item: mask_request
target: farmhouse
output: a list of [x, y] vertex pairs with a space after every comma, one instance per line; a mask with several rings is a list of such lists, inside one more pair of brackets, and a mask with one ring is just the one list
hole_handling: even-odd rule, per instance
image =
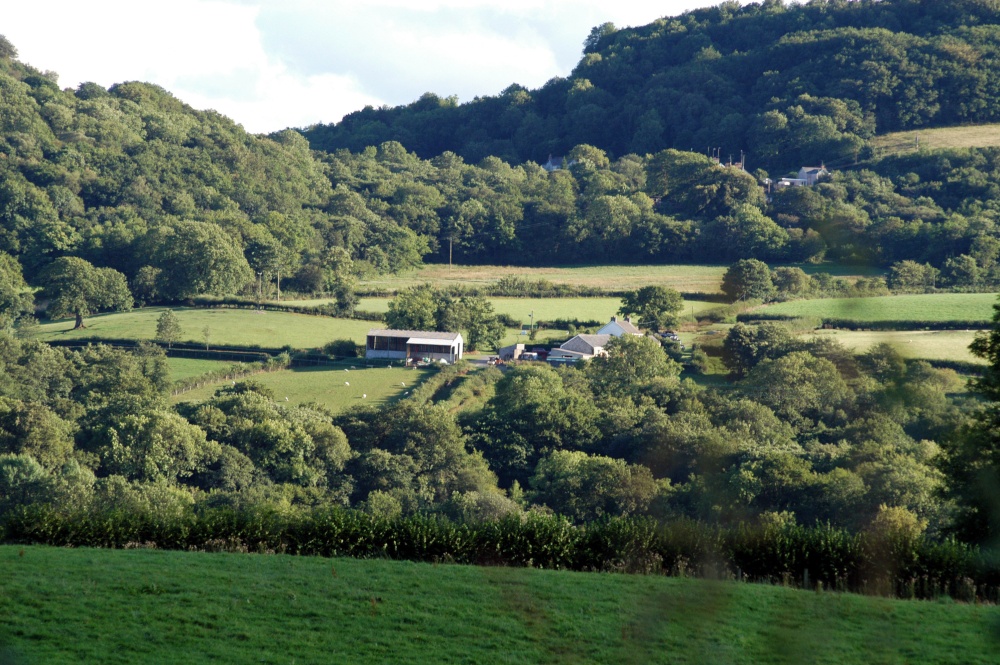
[[604, 326], [595, 334], [583, 334], [577, 335], [564, 343], [559, 347], [551, 350], [548, 356], [548, 361], [552, 364], [572, 363], [582, 359], [588, 359], [606, 354], [604, 348], [612, 338], [628, 335], [642, 336], [642, 332], [632, 323], [631, 317], [620, 318], [613, 316], [610, 322]]
[[462, 359], [464, 341], [460, 333], [444, 332], [373, 329], [368, 331], [365, 357], [371, 359], [395, 359], [408, 361], [424, 359], [443, 360], [452, 363]]
[[631, 316], [620, 320], [617, 316], [613, 316], [610, 321], [597, 331], [597, 335], [611, 335], [617, 337], [627, 334], [641, 336], [642, 332], [633, 324]]

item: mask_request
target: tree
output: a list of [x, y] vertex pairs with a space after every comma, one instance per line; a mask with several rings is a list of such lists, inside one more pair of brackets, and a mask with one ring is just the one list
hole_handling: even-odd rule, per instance
[[480, 296], [464, 296], [461, 300], [461, 307], [465, 317], [460, 326], [467, 332], [466, 345], [470, 351], [485, 349], [497, 351], [506, 333], [506, 328], [494, 311], [491, 302]]
[[730, 266], [725, 273], [721, 287], [722, 291], [733, 301], [755, 299], [766, 301], [773, 297], [776, 292], [769, 267], [761, 261], [754, 259], [743, 259]]
[[436, 291], [431, 285], [420, 285], [401, 291], [388, 303], [388, 310], [385, 316], [385, 321], [388, 328], [402, 330], [435, 330], [437, 325], [436, 318], [437, 304], [435, 300]]
[[778, 267], [772, 273], [773, 282], [779, 294], [798, 295], [806, 293], [812, 288], [812, 278], [800, 268], [796, 267]]
[[776, 358], [790, 351], [792, 346], [792, 338], [787, 328], [778, 323], [766, 322], [755, 327], [740, 323], [735, 324], [729, 331], [723, 345], [722, 360], [734, 378], [742, 378], [763, 360], [769, 358]]
[[635, 291], [627, 292], [622, 298], [622, 306], [617, 312], [625, 316], [637, 314], [639, 318], [639, 325], [658, 331], [676, 326], [677, 322], [677, 314], [682, 310], [684, 303], [680, 293], [672, 289], [661, 286], [644, 286]]
[[597, 392], [618, 394], [626, 393], [658, 377], [678, 377], [681, 371], [681, 366], [669, 358], [659, 342], [654, 338], [627, 334], [610, 340], [605, 348], [607, 355], [595, 357], [586, 370]]
[[0, 328], [4, 328], [13, 323], [22, 316], [33, 312], [34, 306], [31, 291], [24, 279], [21, 267], [17, 260], [8, 254], [0, 252]]
[[895, 290], [925, 290], [934, 287], [939, 274], [939, 270], [928, 264], [923, 264], [910, 260], [903, 260], [892, 265], [889, 272], [888, 283], [889, 288]]
[[124, 275], [111, 268], [96, 268], [85, 260], [74, 257], [62, 257], [57, 259], [41, 273], [40, 279], [43, 289], [43, 297], [50, 298], [46, 313], [51, 318], [59, 318], [70, 315], [75, 315], [75, 329], [85, 328], [84, 317], [102, 309], [113, 309], [119, 311], [129, 311], [134, 303]]
[[223, 295], [234, 292], [252, 281], [253, 275], [249, 265], [236, 241], [219, 226], [210, 222], [180, 221], [171, 226], [163, 226], [153, 229], [144, 240], [143, 244], [151, 263], [161, 270], [159, 292], [163, 297], [181, 299], [203, 294], [214, 294]]
[[182, 330], [179, 322], [172, 310], [167, 309], [158, 317], [155, 338], [156, 340], [167, 344], [168, 349], [171, 347], [172, 343], [177, 342], [182, 334]]
[[616, 26], [611, 22], [606, 22], [598, 26], [593, 27], [584, 42], [584, 53], [589, 53], [594, 52], [598, 49], [601, 39], [612, 34], [616, 31]]
[[532, 501], [547, 505], [556, 512], [578, 522], [587, 522], [610, 516], [625, 516], [644, 512], [660, 489], [648, 468], [605, 456], [591, 455], [578, 451], [554, 451], [539, 462], [530, 481]]

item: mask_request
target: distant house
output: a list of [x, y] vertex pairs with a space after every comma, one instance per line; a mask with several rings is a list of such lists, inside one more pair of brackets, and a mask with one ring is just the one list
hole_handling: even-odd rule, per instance
[[547, 162], [541, 165], [543, 169], [549, 172], [555, 171], [570, 167], [577, 162], [574, 160], [566, 161], [565, 157], [554, 157], [550, 154]]
[[830, 174], [822, 165], [818, 167], [813, 167], [805, 166], [800, 168], [796, 178], [782, 178], [775, 186], [779, 188], [794, 186], [811, 186], [815, 184], [821, 176]]
[[822, 176], [828, 175], [830, 173], [824, 168], [826, 167], [822, 165], [818, 167], [801, 167], [798, 174], [798, 179], [806, 181], [806, 185], [809, 186], [816, 184], [817, 180]]
[[442, 360], [452, 363], [462, 359], [464, 342], [460, 333], [446, 332], [373, 329], [368, 331], [365, 357], [372, 359], [396, 359], [408, 362], [412, 360], [418, 361], [425, 358], [435, 361]]
[[611, 335], [617, 337], [627, 334], [640, 336], [643, 334], [633, 323], [631, 317], [626, 317], [620, 320], [617, 316], [613, 316], [610, 321], [597, 331], [597, 335]]

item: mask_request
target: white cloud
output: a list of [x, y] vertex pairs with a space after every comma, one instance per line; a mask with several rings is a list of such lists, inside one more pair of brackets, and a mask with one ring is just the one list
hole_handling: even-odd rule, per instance
[[4, 10], [3, 32], [20, 51], [20, 59], [38, 68], [57, 71], [62, 85], [71, 88], [88, 79], [106, 86], [129, 79], [157, 83], [196, 108], [215, 108], [256, 133], [335, 120], [367, 104], [405, 104], [427, 91], [468, 100], [474, 96], [494, 94], [513, 82], [535, 88], [554, 76], [567, 75], [580, 56], [582, 42], [592, 27], [609, 20], [620, 26], [645, 24], [662, 15], [674, 15], [692, 7], [716, 4], [713, 0], [634, 1], [609, 5], [606, 0], [390, 0], [142, 0], [37, 0], [9, 4]]

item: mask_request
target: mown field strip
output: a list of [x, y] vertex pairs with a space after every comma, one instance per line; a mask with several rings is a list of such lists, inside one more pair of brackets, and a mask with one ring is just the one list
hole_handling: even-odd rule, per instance
[[894, 321], [899, 320], [936, 322], [953, 320], [964, 321], [976, 320], [989, 321], [993, 315], [993, 305], [999, 302], [995, 293], [944, 293], [937, 294], [902, 295], [867, 298], [838, 298], [789, 301], [761, 308], [760, 312], [793, 316], [848, 319], [859, 321]]
[[993, 606], [904, 601], [758, 585], [643, 576], [274, 555], [186, 553], [151, 550], [95, 550], [12, 545], [0, 548], [0, 651], [7, 661], [53, 665], [84, 662], [117, 663], [452, 663], [528, 664], [541, 663], [724, 663], [734, 665], [793, 663], [837, 664], [902, 663], [977, 665], [996, 662], [999, 609]]

